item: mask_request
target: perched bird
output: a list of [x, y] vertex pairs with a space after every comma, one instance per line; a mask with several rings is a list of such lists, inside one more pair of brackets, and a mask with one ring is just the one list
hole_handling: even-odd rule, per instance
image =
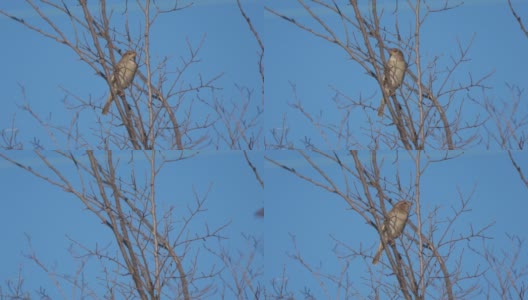
[[378, 116], [382, 116], [384, 112], [384, 108], [386, 104], [386, 99], [388, 102], [388, 97], [394, 95], [396, 90], [400, 87], [403, 82], [405, 74], [407, 67], [402, 51], [396, 48], [391, 48], [393, 49], [389, 49], [390, 58], [385, 65], [384, 70], [382, 81], [382, 86], [387, 96], [387, 99], [383, 96], [380, 107], [378, 109]]
[[[381, 235], [387, 239], [387, 243], [391, 242], [402, 234], [407, 221], [411, 205], [411, 202], [407, 201], [400, 201], [394, 205], [394, 206], [387, 215], [381, 228]], [[372, 263], [377, 264], [384, 248], [383, 244], [380, 240], [380, 243], [378, 249], [373, 259]]]
[[108, 113], [111, 104], [115, 96], [122, 93], [132, 82], [137, 69], [137, 65], [135, 61], [136, 52], [132, 51], [128, 51], [124, 53], [120, 61], [118, 62], [110, 79], [110, 84], [112, 88], [104, 106], [102, 113], [104, 115]]

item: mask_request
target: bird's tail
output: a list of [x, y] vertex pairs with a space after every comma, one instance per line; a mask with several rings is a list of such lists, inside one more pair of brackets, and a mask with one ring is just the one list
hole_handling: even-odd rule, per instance
[[374, 265], [378, 263], [383, 250], [383, 244], [380, 242], [378, 249], [372, 261], [372, 265], [373, 263]]
[[104, 115], [106, 115], [109, 111], [113, 99], [111, 94], [110, 94], [103, 108], [102, 113]]
[[379, 117], [383, 116], [384, 112], [384, 109], [386, 104], [384, 98], [382, 98], [381, 103], [378, 109], [378, 115]]

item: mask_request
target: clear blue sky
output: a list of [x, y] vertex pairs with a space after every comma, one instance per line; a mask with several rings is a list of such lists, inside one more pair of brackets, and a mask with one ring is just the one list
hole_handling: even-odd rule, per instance
[[[282, 115], [287, 115], [287, 127], [292, 142], [298, 147], [303, 147], [302, 140], [307, 137], [321, 149], [335, 149], [339, 146], [331, 134], [328, 143], [322, 139], [319, 128], [314, 128], [300, 112], [288, 105], [296, 101], [291, 85], [295, 85], [298, 99], [317, 121], [336, 124], [344, 114], [343, 110], [338, 111], [333, 101], [337, 90], [354, 99], [360, 98], [376, 107], [381, 97], [378, 84], [340, 47], [300, 29], [284, 20], [265, 12], [266, 60], [266, 113], [270, 117], [266, 118], [266, 128], [282, 128]], [[438, 70], [444, 70], [453, 57], [458, 55], [458, 40], [465, 48], [473, 38], [473, 43], [468, 53], [469, 61], [459, 67], [448, 84], [468, 83], [470, 71], [474, 80], [494, 71], [494, 75], [484, 83], [492, 89], [485, 91], [495, 103], [500, 99], [510, 99], [511, 93], [507, 88], [506, 83], [519, 85], [526, 90], [525, 69], [522, 59], [528, 51], [528, 40], [521, 31], [518, 24], [510, 13], [506, 0], [467, 1], [459, 8], [429, 15], [422, 27], [420, 44], [423, 69], [432, 62], [434, 57], [438, 57]], [[404, 1], [377, 1], [379, 10], [385, 10], [381, 25], [391, 32], [395, 26], [393, 14], [395, 3], [399, 3], [398, 15], [400, 28], [404, 41], [414, 28], [415, 16]], [[319, 31], [325, 30], [313, 20], [297, 1], [274, 1], [269, 7]], [[365, 112], [358, 108], [352, 111], [349, 119], [350, 129], [364, 146], [368, 143], [358, 125], [365, 124], [365, 114], [373, 118], [375, 111]], [[338, 18], [324, 9], [316, 9], [316, 13], [344, 40], [343, 26]], [[455, 103], [447, 114], [451, 119], [463, 97], [470, 95], [482, 102], [483, 98], [480, 88], [456, 95]], [[469, 116], [483, 112], [482, 108], [466, 100], [462, 113], [463, 122], [469, 122]], [[338, 3], [343, 14], [353, 17], [354, 13], [347, 0]], [[526, 11], [526, 1], [513, 1], [520, 12]], [[385, 42], [388, 47], [403, 47], [388, 38]], [[369, 8], [367, 4], [360, 1], [360, 6], [366, 15]], [[441, 81], [447, 72], [440, 72], [437, 83]], [[416, 73], [416, 65], [410, 61], [410, 69]], [[485, 145], [481, 144], [476, 148], [483, 149]], [[381, 131], [388, 129], [379, 125]], [[448, 1], [453, 4], [463, 1]], [[354, 29], [348, 28], [351, 36]], [[448, 99], [440, 99], [444, 104]], [[343, 103], [348, 101], [341, 97]]]
[[[4, 107], [0, 113], [0, 129], [11, 128], [14, 116], [20, 141], [26, 143], [38, 135], [46, 147], [53, 149], [68, 147], [60, 137], [57, 144], [52, 144], [48, 136], [28, 113], [16, 108], [27, 103], [43, 118], [69, 128], [75, 110], [65, 109], [64, 100], [78, 104], [71, 95], [66, 96], [65, 90], [82, 99], [91, 101], [101, 107], [108, 94], [108, 84], [90, 68], [69, 48], [34, 32], [2, 15], [0, 19], [0, 37], [7, 42], [2, 48], [0, 80], [5, 91], [3, 98]], [[222, 89], [216, 92], [216, 97], [228, 103], [239, 101], [241, 96], [237, 86], [246, 87], [253, 91], [256, 102], [249, 107], [250, 111], [261, 105], [260, 93], [261, 81], [258, 71], [258, 45], [251, 33], [235, 2], [230, 0], [216, 1], [200, 1], [191, 9], [186, 9], [170, 14], [161, 14], [153, 25], [150, 37], [150, 51], [153, 67], [168, 57], [167, 70], [174, 74], [176, 68], [183, 68], [182, 59], [189, 60], [189, 48], [187, 42], [195, 49], [204, 41], [196, 59], [198, 63], [192, 65], [182, 78], [186, 84], [197, 83], [199, 73], [204, 80], [224, 74], [215, 84]], [[0, 5], [2, 9], [21, 17], [27, 22], [49, 29], [24, 2], [8, 2]], [[81, 112], [77, 124], [90, 143], [101, 143], [89, 132], [98, 127], [95, 123], [100, 116], [100, 110], [88, 110]], [[134, 3], [129, 3], [128, 14], [131, 19], [130, 29], [134, 39], [142, 38], [144, 27], [141, 12]], [[243, 1], [243, 7], [258, 31], [263, 27], [262, 5], [255, 0]], [[114, 10], [112, 22], [117, 26], [123, 26], [124, 22], [125, 1], [107, 1]], [[212, 115], [211, 109], [195, 100], [193, 108], [194, 122], [201, 122]], [[69, 19], [49, 9], [44, 10], [60, 28], [71, 28]], [[77, 5], [72, 4], [71, 10], [81, 14]], [[182, 106], [181, 111], [190, 104], [190, 99]], [[144, 65], [144, 57], [137, 60]], [[96, 11], [98, 6], [94, 0], [93, 5]]]
[[[194, 158], [167, 166], [159, 177], [157, 195], [161, 205], [175, 205], [177, 210], [192, 202], [193, 187], [202, 195], [212, 183], [212, 188], [206, 203], [207, 210], [199, 219], [207, 221], [210, 227], [229, 221], [233, 222], [225, 233], [230, 237], [226, 243], [231, 250], [242, 249], [247, 246], [241, 237], [241, 232], [265, 237], [265, 275], [263, 279], [266, 285], [279, 278], [285, 267], [290, 289], [297, 292], [309, 286], [318, 298], [324, 298], [311, 275], [287, 256], [293, 252], [290, 234], [295, 236], [303, 256], [313, 266], [321, 264], [324, 271], [335, 274], [341, 269], [332, 251], [334, 245], [331, 235], [355, 250], [362, 246], [367, 252], [373, 251], [378, 241], [377, 233], [351, 210], [343, 199], [306, 183], [264, 160], [264, 155], [294, 168], [301, 173], [314, 173], [297, 153], [288, 151], [251, 152], [251, 156], [267, 185], [263, 193], [239, 152], [204, 153]], [[103, 244], [111, 239], [108, 229], [86, 211], [77, 199], [8, 163], [0, 161], [0, 181], [4, 186], [3, 199], [0, 203], [0, 226], [5, 227], [0, 276], [4, 280], [15, 277], [20, 267], [25, 277], [25, 288], [36, 288], [42, 284], [52, 294], [56, 293], [51, 282], [35, 265], [22, 256], [28, 252], [25, 234], [31, 235], [35, 249], [43, 261], [55, 266], [63, 273], [74, 271], [74, 265], [67, 251], [69, 245], [68, 236], [88, 245]], [[506, 234], [527, 238], [525, 229], [528, 225], [524, 213], [527, 207], [528, 191], [518, 177], [504, 152], [469, 152], [456, 159], [430, 165], [423, 176], [420, 189], [423, 214], [429, 213], [437, 206], [440, 210], [439, 216], [446, 216], [459, 202], [459, 192], [466, 198], [474, 191], [469, 204], [470, 211], [456, 223], [454, 229], [456, 233], [468, 232], [470, 223], [475, 229], [493, 223], [487, 234], [494, 238], [486, 242], [497, 251], [511, 249]], [[394, 165], [395, 153], [381, 152], [378, 158], [384, 160], [382, 171], [385, 176], [392, 180], [398, 167], [403, 188], [407, 187], [414, 177], [414, 165], [405, 153], [399, 153], [399, 163]], [[359, 282], [369, 261], [355, 260], [349, 274], [361, 292], [369, 292]], [[312, 155], [316, 163], [343, 187], [341, 172], [337, 167], [316, 155]], [[44, 169], [33, 153], [24, 151], [9, 154], [39, 171]], [[54, 163], [70, 177], [75, 177], [74, 167], [62, 159], [52, 159]], [[264, 204], [267, 210], [264, 222], [253, 217], [253, 212]], [[465, 254], [464, 267], [468, 268], [481, 261], [473, 255]], [[521, 152], [515, 154], [520, 166], [528, 171], [528, 158]], [[340, 152], [343, 163], [352, 166], [352, 160]], [[136, 169], [147, 168], [137, 155]], [[114, 153], [125, 162], [129, 153]], [[369, 152], [360, 152], [361, 159], [368, 160]], [[202, 264], [207, 265], [212, 261], [204, 254]], [[204, 223], [200, 221], [192, 229], [201, 230]], [[526, 264], [526, 255], [522, 255], [519, 264]], [[440, 153], [428, 153], [434, 157], [441, 157]], [[410, 219], [416, 222], [416, 216], [413, 212]], [[52, 158], [57, 155], [47, 153]]]
[[[342, 198], [305, 182], [267, 162], [265, 168], [267, 186], [265, 194], [266, 204], [266, 274], [268, 281], [278, 280], [285, 267], [289, 288], [297, 292], [308, 288], [315, 293], [315, 299], [327, 299], [314, 277], [302, 266], [287, 256], [294, 254], [290, 234], [296, 236], [297, 246], [307, 263], [316, 270], [320, 267], [321, 273], [338, 276], [344, 267], [343, 260], [339, 261], [333, 250], [336, 243], [331, 236], [357, 251], [361, 248], [367, 253], [374, 253], [379, 241], [377, 232], [352, 210]], [[460, 195], [470, 199], [467, 212], [453, 225], [454, 238], [461, 234], [468, 234], [471, 225], [475, 230], [495, 223], [486, 233], [493, 238], [487, 241], [487, 245], [499, 253], [512, 251], [512, 244], [506, 239], [506, 234], [518, 236], [526, 241], [528, 222], [525, 215], [528, 204], [528, 189], [523, 185], [504, 152], [469, 152], [456, 159], [430, 165], [422, 177], [420, 187], [422, 211], [423, 216], [430, 214], [434, 208], [439, 208], [439, 219], [451, 216], [452, 207], [460, 207]], [[391, 152], [378, 153], [378, 159], [383, 160], [382, 176], [394, 182], [398, 168], [403, 190], [407, 189], [415, 180], [414, 164], [405, 153], [399, 152], [399, 163], [395, 163], [396, 155]], [[365, 297], [371, 292], [366, 282], [371, 260], [349, 258], [350, 265], [347, 273], [359, 293]], [[267, 154], [269, 158], [291, 167], [303, 174], [308, 174], [324, 182], [299, 154], [291, 152], [275, 152]], [[462, 266], [464, 272], [471, 273], [477, 264], [485, 265], [482, 260], [465, 247], [469, 245], [482, 250], [481, 240], [476, 239], [471, 243], [460, 242], [456, 251], [465, 250]], [[338, 188], [344, 189], [343, 176], [340, 168], [317, 155], [310, 155], [322, 170], [337, 183]], [[528, 159], [524, 153], [518, 152], [515, 156], [524, 170], [528, 170]], [[517, 267], [528, 264], [528, 250], [525, 246], [519, 257]], [[353, 168], [353, 159], [338, 151], [344, 164]], [[447, 223], [437, 223], [438, 231], [434, 238], [437, 242]], [[360, 152], [360, 157], [366, 165], [370, 159], [368, 152]], [[331, 299], [336, 299], [335, 285], [328, 284]], [[349, 178], [349, 183], [352, 189], [360, 183]], [[437, 159], [444, 153], [428, 153]], [[416, 215], [413, 211], [410, 218], [416, 225]], [[390, 281], [394, 279], [390, 276], [383, 279]], [[443, 248], [442, 255], [449, 255]], [[448, 265], [453, 265], [454, 256]], [[485, 290], [487, 285], [479, 286]]]
[[[101, 224], [100, 220], [87, 211], [79, 200], [58, 188], [38, 179], [17, 167], [2, 160], [0, 164], [0, 179], [4, 191], [0, 207], [0, 226], [4, 228], [2, 254], [0, 258], [0, 280], [4, 289], [6, 279], [16, 280], [20, 269], [24, 280], [24, 287], [31, 292], [43, 286], [54, 299], [61, 298], [52, 282], [40, 268], [23, 256], [29, 253], [26, 234], [30, 236], [37, 255], [46, 266], [62, 274], [74, 275], [78, 263], [72, 259], [68, 250], [72, 243], [67, 237], [92, 248], [110, 245], [113, 237], [108, 227]], [[205, 232], [205, 225], [211, 230], [227, 223], [231, 223], [221, 234], [229, 239], [221, 241], [222, 246], [233, 255], [232, 259], [237, 259], [239, 253], [248, 254], [252, 244], [247, 242], [242, 235], [249, 235], [262, 240], [264, 221], [254, 217], [254, 212], [264, 205], [262, 188], [257, 183], [241, 152], [203, 153], [194, 158], [167, 165], [156, 179], [157, 206], [161, 210], [173, 205], [175, 226], [181, 225], [183, 218], [189, 218], [188, 208], [195, 205], [194, 191], [202, 198], [210, 190], [204, 205], [205, 211], [197, 215], [189, 225], [190, 237]], [[221, 262], [211, 256], [202, 246], [218, 250], [219, 241], [214, 238], [196, 244], [191, 249], [188, 258], [199, 252], [198, 266], [200, 271], [207, 272], [213, 265], [220, 266]], [[31, 151], [10, 152], [10, 156], [40, 172], [50, 174]], [[74, 181], [78, 176], [75, 168], [72, 163], [49, 152], [45, 154], [64, 175]], [[101, 276], [97, 260], [91, 259], [87, 265], [86, 279], [94, 289], [96, 278]], [[137, 180], [138, 184], [142, 182], [144, 174], [148, 174], [149, 166], [141, 154], [137, 154], [134, 166], [138, 176]], [[126, 164], [130, 156], [130, 151], [114, 152], [114, 157], [121, 159], [120, 176], [127, 177], [130, 166]], [[249, 156], [255, 165], [262, 165], [262, 156], [251, 152]], [[262, 249], [259, 249], [254, 266], [262, 267]], [[66, 298], [71, 298], [71, 287], [65, 286]], [[76, 157], [81, 161], [86, 162], [86, 155], [78, 153]]]
[[[324, 272], [337, 274], [341, 269], [332, 251], [331, 235], [353, 248], [374, 251], [378, 241], [377, 233], [348, 208], [346, 202], [334, 195], [306, 183], [265, 161], [264, 156], [278, 160], [303, 172], [310, 168], [296, 152], [266, 151], [251, 154], [265, 181], [265, 192], [261, 190], [240, 152], [204, 152], [195, 158], [167, 168], [161, 179], [158, 197], [167, 203], [186, 204], [173, 198], [190, 199], [193, 184], [199, 192], [213, 184], [205, 215], [210, 225], [232, 220], [229, 230], [231, 250], [246, 247], [240, 233], [263, 234], [265, 238], [265, 286], [277, 279], [285, 267], [290, 289], [297, 292], [309, 286], [319, 299], [324, 299], [311, 275], [286, 255], [294, 251], [288, 234], [296, 235], [299, 248], [309, 263], [323, 266]], [[317, 131], [287, 103], [293, 101], [292, 84], [296, 85], [299, 96], [310, 112], [317, 114], [322, 111], [325, 120], [337, 120], [339, 115], [331, 101], [335, 88], [349, 95], [379, 98], [379, 86], [337, 47], [313, 36], [264, 11], [258, 1], [243, 1], [245, 7], [265, 43], [266, 98], [264, 134], [269, 136], [269, 130], [281, 127], [282, 116], [286, 115], [290, 139], [299, 145], [306, 135], [321, 148], [326, 148]], [[0, 206], [0, 226], [5, 229], [0, 266], [0, 281], [14, 278], [20, 268], [25, 275], [25, 287], [35, 289], [42, 285], [52, 293], [57, 294], [50, 280], [22, 255], [27, 250], [24, 234], [32, 236], [34, 246], [45, 262], [56, 265], [65, 274], [75, 269], [69, 257], [67, 235], [89, 244], [111, 240], [107, 230], [92, 216], [85, 211], [77, 199], [29, 175], [13, 165], [0, 161], [0, 181], [4, 190]], [[33, 136], [45, 136], [40, 140], [51, 146], [44, 131], [38, 128], [32, 118], [16, 107], [23, 104], [21, 86], [25, 89], [27, 100], [37, 112], [67, 126], [72, 116], [62, 102], [65, 94], [61, 87], [99, 103], [107, 96], [107, 84], [82, 63], [69, 49], [28, 30], [6, 18], [0, 18], [0, 36], [6, 42], [2, 48], [0, 78], [4, 87], [4, 106], [0, 113], [0, 129], [10, 128], [13, 115], [23, 142], [31, 141]], [[477, 227], [496, 222], [488, 232], [493, 238], [489, 243], [495, 249], [508, 249], [505, 234], [515, 234], [526, 240], [528, 191], [521, 182], [504, 152], [484, 152], [485, 144], [480, 144], [474, 150], [463, 152], [459, 158], [431, 165], [422, 179], [421, 196], [423, 214], [438, 206], [444, 216], [459, 199], [458, 191], [466, 197], [474, 190], [470, 204], [471, 211], [455, 226], [455, 232], [466, 232], [469, 224]], [[470, 59], [453, 78], [466, 81], [469, 71], [475, 78], [494, 71], [488, 82], [487, 95], [498, 101], [512, 96], [505, 83], [517, 84], [526, 89], [526, 65], [523, 61], [528, 49], [528, 43], [503, 0], [470, 1], [457, 9], [432, 15], [422, 30], [421, 53], [426, 61], [438, 56], [440, 65], [445, 65], [457, 51], [457, 39], [465, 46], [474, 38], [469, 54]], [[210, 0], [197, 3], [195, 8], [160, 17], [156, 34], [152, 36], [152, 58], [159, 59], [167, 54], [175, 65], [186, 52], [185, 38], [195, 45], [206, 35], [199, 66], [192, 73], [202, 72], [209, 77], [225, 71], [220, 83], [224, 88], [221, 93], [227, 99], [237, 100], [236, 84], [252, 87], [258, 94], [260, 79], [256, 68], [258, 48], [234, 2]], [[295, 1], [267, 1], [269, 7], [291, 16], [300, 22], [310, 22], [309, 17]], [[1, 8], [20, 15], [27, 21], [36, 20], [35, 15], [20, 1], [1, 4]], [[367, 262], [354, 261], [351, 276], [362, 294], [369, 292], [362, 286]], [[414, 177], [411, 161], [400, 151], [400, 171], [404, 185]], [[408, 31], [413, 15], [400, 0], [399, 18], [402, 30]], [[393, 152], [381, 152], [380, 157], [386, 159], [383, 169], [387, 177], [396, 174]], [[43, 168], [33, 153], [24, 151], [12, 155], [35, 168]], [[80, 123], [85, 129], [96, 127], [91, 123], [98, 112], [85, 112]], [[377, 1], [390, 21], [394, 1]], [[323, 160], [317, 160], [332, 176], [341, 178], [339, 170]], [[254, 218], [252, 213], [265, 203], [267, 218], [263, 221]], [[528, 160], [525, 153], [515, 153], [523, 170], [528, 173]], [[468, 255], [463, 262], [470, 266], [482, 261]], [[476, 106], [468, 103], [466, 114], [483, 112]], [[514, 1], [520, 12], [526, 11], [527, 5]], [[69, 20], [58, 16], [56, 21], [65, 27]], [[480, 91], [473, 90], [470, 94], [480, 100]], [[114, 1], [118, 12], [123, 1]], [[351, 15], [351, 10], [343, 6], [341, 11]], [[335, 28], [338, 20], [327, 19]], [[526, 265], [526, 248], [521, 263]], [[172, 186], [174, 177], [182, 183]], [[65, 165], [67, 173], [75, 170]], [[367, 158], [369, 153], [361, 152], [362, 157]]]

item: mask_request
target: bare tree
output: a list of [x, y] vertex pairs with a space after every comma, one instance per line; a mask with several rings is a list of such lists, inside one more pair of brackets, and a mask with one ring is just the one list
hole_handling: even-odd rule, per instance
[[528, 31], [522, 21], [522, 19], [516, 9], [514, 8], [512, 3], [511, 0], [508, 0], [508, 4], [511, 12], [513, 16], [518, 23], [522, 32], [526, 35], [527, 39], [528, 37]]
[[[174, 199], [163, 202], [157, 197], [158, 187], [162, 171], [173, 167], [183, 160], [197, 158], [182, 152], [161, 153], [152, 151], [117, 155], [110, 151], [97, 154], [91, 151], [76, 153], [57, 151], [51, 153], [35, 152], [36, 156], [46, 168], [34, 168], [11, 158], [9, 154], [0, 153], [1, 158], [16, 165], [31, 174], [77, 198], [89, 212], [99, 219], [99, 227], [112, 232], [114, 244], [109, 246], [84, 245], [72, 237], [72, 257], [80, 258], [78, 273], [62, 275], [55, 272], [41, 259], [29, 240], [29, 258], [52, 278], [58, 290], [64, 290], [67, 283], [72, 286], [72, 294], [89, 295], [93, 298], [126, 299], [132, 298], [149, 299], [196, 299], [212, 296], [223, 290], [222, 295], [228, 298], [234, 295], [240, 299], [245, 295], [259, 294], [261, 271], [261, 252], [258, 240], [249, 235], [244, 238], [248, 241], [254, 241], [235, 255], [244, 256], [248, 263], [235, 266], [227, 259], [236, 253], [227, 251], [221, 242], [228, 237], [223, 233], [230, 223], [211, 226], [207, 223], [200, 224], [201, 215], [205, 210], [209, 191], [199, 192], [193, 189], [194, 198], [191, 202], [182, 198], [176, 190], [173, 194]], [[99, 283], [81, 281], [84, 269], [88, 264], [93, 265], [95, 260], [101, 266]], [[214, 255], [222, 253], [217, 263], [204, 268], [199, 251], [204, 247]], [[238, 289], [226, 290], [223, 282], [230, 278], [245, 285]], [[95, 293], [96, 285], [102, 285], [105, 295]], [[77, 178], [67, 175], [67, 168], [76, 172]], [[142, 168], [142, 160], [147, 162], [147, 169]], [[9, 295], [22, 295], [15, 290]], [[57, 155], [63, 163], [57, 164]], [[187, 204], [175, 206], [175, 202]]]
[[485, 275], [483, 274], [486, 284], [483, 289], [488, 299], [526, 299], [528, 294], [527, 290], [528, 288], [526, 279], [528, 278], [527, 267], [527, 263], [521, 259], [525, 256], [526, 248], [524, 245], [525, 240], [518, 236], [506, 234], [509, 244], [503, 246], [499, 249], [495, 249], [484, 243], [479, 247], [470, 248], [472, 252], [484, 259], [488, 264]]
[[[303, 116], [326, 144], [312, 143], [313, 137], [307, 136], [303, 143], [305, 148], [346, 149], [426, 149], [457, 149], [469, 147], [479, 141], [478, 127], [484, 122], [478, 118], [473, 120], [463, 119], [464, 101], [460, 99], [465, 91], [477, 88], [486, 88], [484, 82], [490, 74], [479, 77], [471, 76], [464, 82], [451, 83], [459, 67], [468, 61], [468, 51], [471, 46], [471, 41], [465, 45], [457, 41], [456, 54], [447, 66], [438, 65], [440, 54], [429, 58], [422, 56], [421, 44], [422, 26], [427, 23], [428, 17], [457, 7], [460, 3], [450, 4], [451, 1], [444, 1], [433, 6], [417, 1], [397, 2], [405, 6], [406, 10], [415, 13], [411, 18], [399, 17], [400, 4], [394, 5], [394, 10], [389, 12], [394, 21], [390, 23], [383, 18], [387, 12], [384, 8], [379, 8], [376, 0], [371, 0], [366, 3], [350, 0], [348, 4], [322, 0], [307, 2], [303, 0], [298, 0], [298, 9], [307, 16], [307, 20], [303, 22], [269, 5], [266, 10], [290, 24], [320, 39], [321, 43], [330, 43], [338, 47], [355, 63], [364, 71], [362, 80], [374, 79], [380, 88], [380, 93], [373, 97], [365, 99], [363, 95], [368, 92], [358, 90], [356, 95], [347, 95], [341, 91], [335, 90], [335, 97], [331, 100], [341, 119], [327, 121], [321, 118], [321, 113], [309, 111], [304, 107], [303, 100], [298, 97], [295, 84], [292, 84], [293, 98], [289, 105]], [[394, 95], [385, 95], [383, 90], [384, 64], [388, 59], [385, 51], [390, 48], [398, 48], [402, 50], [409, 66], [403, 85]], [[279, 144], [270, 143], [269, 147], [278, 148], [288, 147], [288, 139], [280, 135], [287, 134], [284, 130], [272, 132], [272, 141]], [[388, 99], [388, 115], [382, 118], [374, 117], [380, 98]], [[402, 23], [409, 24], [412, 30], [401, 30]], [[367, 120], [359, 125], [357, 120]], [[468, 133], [461, 138], [462, 131]], [[334, 23], [327, 20], [339, 20]]]
[[487, 96], [483, 105], [490, 117], [491, 124], [486, 126], [488, 137], [487, 145], [489, 150], [497, 146], [502, 150], [506, 151], [513, 166], [519, 177], [528, 189], [528, 179], [522, 166], [518, 161], [518, 157], [524, 155], [525, 146], [528, 136], [528, 108], [523, 91], [519, 86], [507, 85], [511, 93], [509, 98], [496, 100]]
[[[490, 117], [491, 124], [486, 126], [488, 137], [487, 145], [488, 149], [493, 149], [497, 146], [502, 150], [506, 152], [511, 163], [523, 184], [528, 188], [528, 179], [526, 173], [526, 166], [522, 165], [520, 158], [526, 155], [525, 147], [528, 136], [528, 106], [525, 100], [526, 96], [523, 89], [516, 83], [506, 85], [511, 94], [507, 97], [496, 99], [486, 96], [483, 105]], [[472, 248], [473, 252], [484, 258], [488, 265], [488, 272], [484, 275], [487, 285], [486, 295], [503, 299], [526, 299], [528, 287], [526, 285], [528, 275], [526, 271], [527, 265], [521, 258], [525, 256], [526, 248], [524, 244], [526, 238], [506, 233], [510, 244], [498, 250], [485, 244], [478, 248]], [[515, 8], [510, 0], [508, 0], [508, 5], [513, 16], [518, 23], [522, 32], [528, 37], [528, 32], [525, 27], [519, 12]]]
[[[341, 266], [341, 272], [333, 273], [306, 259], [303, 254], [303, 249], [297, 247], [296, 239], [292, 235], [293, 252], [289, 257], [318, 282], [317, 290], [330, 298], [336, 293], [345, 299], [353, 298], [370, 297], [377, 299], [453, 299], [470, 298], [477, 295], [478, 280], [483, 275], [479, 269], [469, 269], [461, 263], [466, 241], [482, 241], [489, 238], [487, 230], [492, 224], [480, 224], [471, 229], [459, 230], [457, 225], [463, 221], [469, 210], [472, 195], [461, 195], [457, 205], [451, 207], [447, 216], [442, 210], [447, 208], [437, 207], [427, 211], [422, 208], [421, 182], [431, 164], [439, 163], [448, 157], [441, 159], [429, 157], [425, 153], [412, 151], [402, 154], [412, 161], [414, 173], [408, 183], [404, 185], [401, 179], [402, 175], [398, 169], [392, 174], [382, 170], [383, 160], [379, 158], [376, 152], [364, 153], [360, 156], [357, 151], [351, 151], [348, 155], [343, 152], [314, 151], [309, 153], [298, 151], [298, 155], [309, 168], [294, 168], [268, 155], [268, 161], [290, 174], [345, 201], [355, 216], [379, 232], [381, 240], [381, 225], [391, 207], [400, 200], [412, 201], [411, 217], [408, 221], [404, 235], [391, 243], [387, 243], [381, 262], [382, 270], [371, 267], [371, 262], [375, 249], [357, 249], [334, 237], [335, 256]], [[370, 278], [371, 295], [366, 295], [358, 292], [357, 282], [350, 278], [350, 273], [357, 273], [357, 269], [351, 269], [353, 264], [357, 267], [357, 263], [364, 264], [368, 274], [362, 274], [362, 279]], [[315, 295], [304, 291], [304, 297]], [[393, 164], [398, 164], [399, 159], [397, 155]], [[459, 286], [461, 282], [465, 282], [464, 287]]]
[[[488, 134], [487, 148], [491, 149], [497, 146], [502, 150], [506, 151], [513, 166], [519, 177], [528, 189], [528, 180], [525, 169], [519, 163], [517, 159], [518, 155], [523, 155], [526, 145], [528, 137], [528, 105], [526, 101], [526, 95], [522, 87], [515, 83], [511, 83], [506, 85], [510, 92], [510, 96], [497, 99], [490, 97], [485, 97], [485, 101], [481, 104], [490, 116], [491, 124], [486, 126], [486, 130]], [[527, 38], [528, 34], [520, 17], [510, 0], [508, 0], [509, 7], [512, 14], [519, 24]]]
[[[67, 47], [99, 77], [108, 83], [108, 91], [111, 91], [111, 78], [118, 60], [125, 51], [132, 50], [137, 53], [136, 60], [139, 67], [131, 87], [117, 94], [110, 110], [110, 117], [102, 117], [99, 112], [103, 104], [66, 89], [66, 108], [73, 112], [69, 125], [57, 124], [38, 114], [28, 104], [22, 107], [48, 134], [53, 149], [71, 148], [76, 149], [94, 148], [103, 149], [186, 149], [210, 147], [235, 149], [260, 147], [260, 117], [264, 108], [252, 94], [253, 87], [238, 86], [239, 94], [232, 97], [238, 99], [228, 103], [219, 92], [223, 88], [217, 84], [224, 73], [208, 75], [194, 75], [191, 69], [200, 67], [200, 53], [206, 38], [196, 42], [187, 41], [186, 53], [181, 53], [179, 62], [173, 62], [175, 53], [168, 49], [166, 55], [156, 59], [152, 54], [151, 36], [161, 30], [155, 25], [161, 16], [180, 13], [184, 10], [192, 10], [192, 4], [182, 5], [179, 0], [161, 4], [154, 1], [135, 3], [126, 1], [125, 5], [115, 8], [104, 0], [96, 3], [83, 0], [70, 5], [62, 1], [39, 1], [29, 0], [24, 2], [32, 12], [38, 16], [37, 21], [32, 22], [6, 10], [0, 10], [1, 14], [44, 37], [51, 39], [59, 45]], [[4, 149], [21, 148], [20, 138], [14, 130], [2, 131]], [[49, 148], [43, 137], [34, 137], [33, 149]], [[78, 121], [86, 115], [97, 121], [98, 128], [91, 127]], [[65, 25], [55, 20], [57, 15], [68, 19], [70, 24]]]

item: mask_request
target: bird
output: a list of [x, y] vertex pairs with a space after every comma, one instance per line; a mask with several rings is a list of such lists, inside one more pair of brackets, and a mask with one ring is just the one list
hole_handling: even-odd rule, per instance
[[[403, 200], [395, 204], [393, 208], [389, 212], [386, 217], [381, 227], [380, 236], [387, 238], [387, 243], [391, 242], [402, 234], [408, 219], [408, 217], [411, 205], [411, 202]], [[384, 248], [384, 244], [381, 240], [376, 253], [373, 259], [372, 264], [377, 264]]]
[[389, 97], [394, 95], [396, 90], [400, 87], [403, 82], [405, 74], [407, 68], [407, 64], [404, 59], [403, 52], [399, 49], [393, 48], [389, 50], [390, 56], [384, 67], [384, 72], [382, 80], [382, 87], [385, 92], [380, 105], [378, 109], [378, 116], [382, 117], [386, 103], [385, 95], [387, 95], [387, 102]]
[[137, 70], [137, 65], [135, 61], [136, 53], [135, 51], [126, 51], [122, 56], [119, 62], [118, 62], [110, 79], [111, 90], [102, 111], [103, 116], [107, 114], [114, 98], [117, 94], [121, 94], [132, 82], [135, 74]]

